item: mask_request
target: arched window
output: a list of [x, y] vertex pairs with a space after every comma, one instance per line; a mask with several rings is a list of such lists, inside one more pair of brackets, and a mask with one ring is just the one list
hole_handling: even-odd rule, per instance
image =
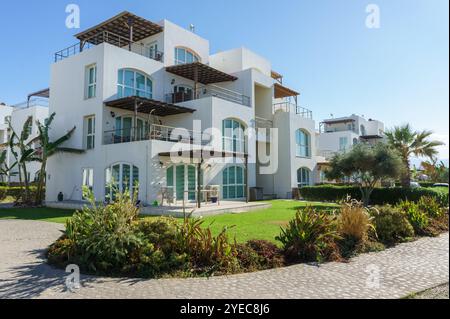
[[176, 49], [175, 47], [175, 65], [186, 64], [192, 63], [200, 61], [200, 57], [195, 53], [191, 50], [186, 48], [181, 47], [177, 47]]
[[245, 172], [244, 168], [239, 166], [233, 166], [226, 168], [223, 172], [223, 199], [240, 199], [245, 198], [245, 175], [244, 177]]
[[118, 92], [117, 94], [118, 98], [128, 97], [133, 96], [137, 96], [151, 99], [153, 91], [153, 85], [152, 81], [148, 76], [143, 73], [134, 70], [128, 69], [120, 69], [118, 72]]
[[231, 119], [227, 119], [223, 121], [223, 147], [224, 151], [240, 153], [245, 153], [246, 149], [245, 134], [245, 126], [237, 120]]
[[300, 168], [297, 172], [297, 176], [298, 186], [299, 188], [311, 185], [311, 171], [307, 168]]
[[116, 163], [106, 169], [105, 190], [105, 197], [107, 201], [115, 201], [117, 193], [123, 193], [127, 191], [131, 194], [135, 194], [139, 189], [139, 168], [133, 165], [126, 163]]
[[296, 131], [296, 156], [301, 157], [311, 157], [311, 138], [309, 133], [303, 130], [300, 129]]

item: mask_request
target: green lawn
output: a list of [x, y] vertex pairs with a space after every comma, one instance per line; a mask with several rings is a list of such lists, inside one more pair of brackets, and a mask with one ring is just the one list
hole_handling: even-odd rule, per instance
[[252, 239], [262, 239], [275, 242], [275, 236], [280, 235], [280, 227], [287, 225], [289, 221], [293, 218], [298, 208], [304, 208], [307, 204], [323, 210], [336, 209], [337, 205], [325, 203], [307, 203], [294, 201], [276, 200], [271, 202], [273, 208], [238, 214], [227, 214], [209, 217], [205, 218], [205, 225], [210, 225], [215, 234], [219, 233], [225, 226], [234, 226], [230, 231], [230, 235], [236, 238], [237, 242], [245, 242]]
[[0, 219], [32, 220], [43, 221], [47, 222], [60, 223], [64, 224], [66, 220], [73, 215], [74, 211], [72, 210], [67, 210], [48, 208], [21, 208], [1, 209], [0, 207]]
[[[287, 225], [288, 221], [292, 219], [297, 209], [305, 207], [307, 204], [323, 210], [336, 208], [338, 205], [323, 203], [307, 203], [294, 201], [276, 200], [271, 202], [273, 207], [269, 209], [265, 209], [251, 212], [236, 214], [227, 214], [209, 217], [205, 218], [205, 227], [210, 225], [214, 234], [220, 233], [224, 227], [228, 227], [235, 226], [230, 229], [230, 235], [239, 242], [244, 242], [253, 239], [263, 239], [275, 242], [274, 238], [280, 233], [280, 227]], [[64, 223], [75, 212], [71, 210], [66, 210], [46, 208], [36, 208], [32, 209], [20, 208], [14, 208], [10, 209], [0, 209], [0, 219], [10, 219], [35, 220], [58, 223]], [[151, 219], [153, 217], [146, 217]]]

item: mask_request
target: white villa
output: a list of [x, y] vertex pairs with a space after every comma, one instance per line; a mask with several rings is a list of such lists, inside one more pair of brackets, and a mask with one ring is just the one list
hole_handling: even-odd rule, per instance
[[[44, 97], [44, 95], [39, 95], [31, 94], [28, 98], [27, 102], [16, 104], [12, 106], [8, 106], [4, 104], [0, 105], [0, 144], [2, 144], [1, 149], [7, 149], [7, 164], [11, 167], [15, 160], [10, 150], [5, 144], [9, 142], [9, 138], [11, 133], [9, 128], [8, 121], [10, 121], [13, 129], [18, 135], [22, 132], [24, 123], [30, 118], [32, 119], [31, 124], [29, 127], [30, 134], [28, 141], [32, 140], [38, 136], [38, 131], [36, 121], [44, 122], [49, 115], [48, 101]], [[38, 174], [40, 170], [40, 163], [36, 162], [29, 162], [26, 166], [27, 168], [28, 180], [31, 181], [37, 180]], [[20, 179], [18, 175], [18, 167], [16, 166], [12, 171], [7, 178], [10, 183], [18, 183]], [[32, 147], [37, 147], [40, 145], [32, 145]], [[19, 150], [16, 151], [20, 154]]]
[[370, 119], [366, 119], [362, 116], [352, 114], [351, 116], [338, 118], [333, 118], [325, 120], [320, 124], [320, 133], [319, 131], [317, 146], [319, 150], [319, 155], [327, 158], [331, 157], [335, 153], [348, 151], [355, 145], [361, 142], [371, 143], [375, 143], [383, 140], [385, 136], [385, 128], [383, 123], [377, 120]]
[[[56, 155], [48, 162], [46, 196], [47, 203], [55, 202], [60, 194], [68, 201], [82, 201], [82, 186], [90, 187], [98, 200], [114, 197], [114, 191], [139, 188], [139, 200], [146, 205], [162, 200], [164, 193], [176, 201], [202, 201], [211, 187], [219, 191], [221, 200], [245, 201], [251, 199], [252, 190], [259, 188], [257, 199], [271, 197], [288, 198], [298, 186], [312, 185], [320, 180], [320, 164], [325, 159], [317, 157], [315, 124], [311, 111], [297, 105], [299, 93], [284, 86], [281, 75], [273, 71], [269, 61], [244, 47], [210, 55], [209, 41], [167, 20], [154, 23], [126, 11], [100, 24], [76, 35], [77, 44], [55, 54], [55, 62], [51, 67], [50, 100], [50, 113], [57, 113], [51, 132], [54, 139], [76, 126], [74, 136], [63, 146], [73, 151]], [[262, 130], [254, 131], [274, 127], [278, 132]], [[269, 146], [278, 151], [273, 151], [268, 159]]]

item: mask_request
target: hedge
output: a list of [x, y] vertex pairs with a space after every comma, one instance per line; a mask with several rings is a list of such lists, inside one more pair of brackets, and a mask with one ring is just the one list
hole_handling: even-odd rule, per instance
[[[399, 187], [393, 188], [375, 188], [371, 196], [371, 204], [373, 205], [396, 204], [402, 200], [417, 201], [424, 196], [434, 197], [439, 201], [441, 205], [447, 207], [449, 203], [449, 193], [448, 188], [412, 188], [408, 189]], [[359, 187], [349, 186], [335, 186], [326, 185], [320, 186], [303, 187], [298, 190], [302, 199], [310, 201], [317, 201], [334, 202], [342, 200], [349, 196], [354, 199], [361, 200], [361, 193]]]
[[[23, 187], [13, 186], [15, 187], [10, 187], [0, 186], [0, 200], [1, 200], [9, 196], [10, 196], [17, 199], [18, 198], [23, 194], [24, 189]], [[32, 195], [33, 196], [34, 196], [34, 192], [38, 189], [37, 188], [36, 186], [30, 186], [30, 191]]]

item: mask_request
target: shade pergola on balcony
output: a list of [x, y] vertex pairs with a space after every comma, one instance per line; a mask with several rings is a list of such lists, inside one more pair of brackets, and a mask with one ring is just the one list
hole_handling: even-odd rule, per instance
[[196, 110], [188, 108], [175, 105], [141, 97], [134, 96], [130, 97], [127, 97], [105, 102], [105, 106], [123, 109], [141, 113], [150, 114], [161, 117], [186, 113], [192, 113]]
[[[92, 44], [97, 45], [106, 41], [107, 41], [105, 37], [100, 37], [97, 35], [104, 33], [110, 33], [123, 39], [127, 40], [131, 43], [139, 41], [159, 33], [163, 31], [163, 27], [157, 24], [135, 15], [127, 11], [124, 11], [116, 16], [74, 36], [82, 42], [88, 42]], [[111, 42], [111, 39], [107, 40]], [[129, 43], [124, 43], [125, 45]]]
[[193, 62], [195, 63], [184, 64], [167, 67], [166, 70], [168, 72], [199, 83], [205, 85], [231, 81], [235, 81], [239, 78], [223, 72], [200, 62]]
[[275, 83], [274, 87], [275, 89], [275, 98], [278, 99], [290, 97], [296, 97], [300, 95], [301, 94], [297, 92], [282, 85], [278, 83]]

